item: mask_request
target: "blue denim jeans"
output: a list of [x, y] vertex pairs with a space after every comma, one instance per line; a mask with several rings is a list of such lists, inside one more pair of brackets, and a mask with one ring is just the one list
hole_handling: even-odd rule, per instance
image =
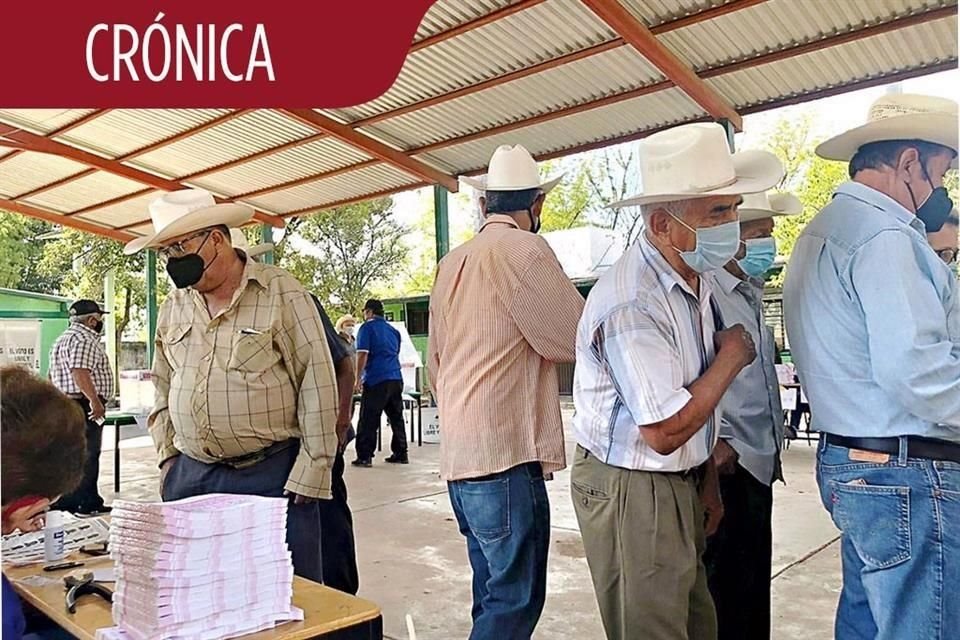
[[466, 538], [469, 558], [473, 572], [472, 640], [517, 640], [530, 638], [542, 612], [546, 593], [546, 575], [550, 530], [550, 510], [541, 465], [537, 463], [525, 463], [503, 472], [477, 479], [448, 482], [448, 491], [460, 531]]
[[960, 637], [960, 464], [892, 456], [885, 462], [863, 461], [848, 448], [830, 445], [821, 440], [818, 451], [817, 478], [823, 503], [842, 533], [841, 544], [843, 583], [835, 625], [835, 639], [840, 640], [943, 640]]

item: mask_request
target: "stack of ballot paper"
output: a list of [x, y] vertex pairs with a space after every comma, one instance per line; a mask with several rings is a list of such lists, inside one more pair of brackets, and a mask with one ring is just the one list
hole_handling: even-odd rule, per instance
[[303, 612], [292, 606], [293, 567], [285, 539], [287, 500], [240, 495], [212, 494], [173, 502], [155, 503], [113, 502], [110, 538], [111, 554], [116, 563], [116, 588], [113, 604], [114, 629], [104, 630], [97, 637], [142, 640], [192, 639], [197, 640], [228, 638], [270, 628], [282, 622], [303, 619]]

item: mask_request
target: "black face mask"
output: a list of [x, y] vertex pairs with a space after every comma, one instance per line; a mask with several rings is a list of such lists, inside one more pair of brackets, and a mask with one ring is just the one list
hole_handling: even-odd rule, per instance
[[104, 324], [103, 321], [97, 321], [92, 328], [96, 333], [101, 334], [102, 334], [104, 328]]
[[905, 183], [914, 206], [916, 216], [923, 222], [927, 233], [934, 233], [939, 231], [948, 219], [953, 208], [953, 202], [949, 197], [946, 188], [942, 187], [934, 188], [924, 166], [924, 176], [932, 188], [932, 192], [922, 204], [918, 205], [909, 183]]
[[[166, 270], [171, 279], [176, 287], [180, 289], [191, 287], [197, 284], [201, 279], [209, 265], [205, 264], [203, 259], [198, 253], [203, 247], [210, 235], [208, 235], [198, 249], [198, 252], [189, 254], [179, 257], [170, 257], [167, 261]], [[211, 264], [216, 260], [216, 256], [210, 263]]]

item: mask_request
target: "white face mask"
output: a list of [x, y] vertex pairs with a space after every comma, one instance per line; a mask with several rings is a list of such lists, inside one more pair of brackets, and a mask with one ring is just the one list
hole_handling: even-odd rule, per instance
[[343, 330], [347, 334], [351, 336], [355, 336], [355, 326], [345, 326]]

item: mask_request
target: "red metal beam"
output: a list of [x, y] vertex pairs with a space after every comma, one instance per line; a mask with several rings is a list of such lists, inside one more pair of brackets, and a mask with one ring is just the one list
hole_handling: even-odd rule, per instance
[[136, 236], [96, 224], [77, 219], [66, 218], [61, 215], [47, 210], [5, 199], [0, 199], [0, 208], [38, 219], [47, 221], [52, 223], [111, 238], [125, 243], [133, 240]]
[[626, 41], [630, 44], [708, 113], [715, 118], [729, 120], [737, 131], [742, 130], [742, 118], [728, 102], [664, 45], [655, 36], [650, 30], [638, 20], [617, 0], [581, 0], [585, 4]]
[[479, 17], [413, 43], [409, 51], [410, 54], [491, 23], [539, 4], [545, 0], [521, 0], [510, 5], [501, 8]]
[[[350, 126], [358, 128], [450, 101], [583, 59], [610, 51], [628, 45], [622, 38], [618, 37], [611, 40], [590, 46], [584, 49], [566, 54], [471, 85], [352, 122]], [[764, 3], [770, 0], [732, 0], [722, 5], [716, 6], [649, 28], [652, 34], [660, 35]]]
[[452, 192], [458, 191], [458, 182], [456, 178], [434, 168], [425, 163], [359, 132], [355, 131], [349, 126], [322, 115], [311, 109], [282, 109], [283, 112], [321, 132], [328, 134], [377, 158], [426, 181], [442, 185]]
[[25, 149], [18, 148], [7, 154], [0, 157], [0, 164], [8, 160], [12, 159], [21, 154], [25, 152]]
[[[28, 150], [56, 155], [74, 160], [119, 176], [167, 191], [189, 188], [177, 181], [163, 178], [129, 166], [35, 134], [0, 125], [0, 134], [24, 145]], [[258, 211], [254, 214], [257, 220], [279, 227], [283, 226], [282, 218]]]
[[97, 109], [45, 135], [51, 138], [62, 135], [66, 133], [98, 118], [110, 112], [113, 109]]

